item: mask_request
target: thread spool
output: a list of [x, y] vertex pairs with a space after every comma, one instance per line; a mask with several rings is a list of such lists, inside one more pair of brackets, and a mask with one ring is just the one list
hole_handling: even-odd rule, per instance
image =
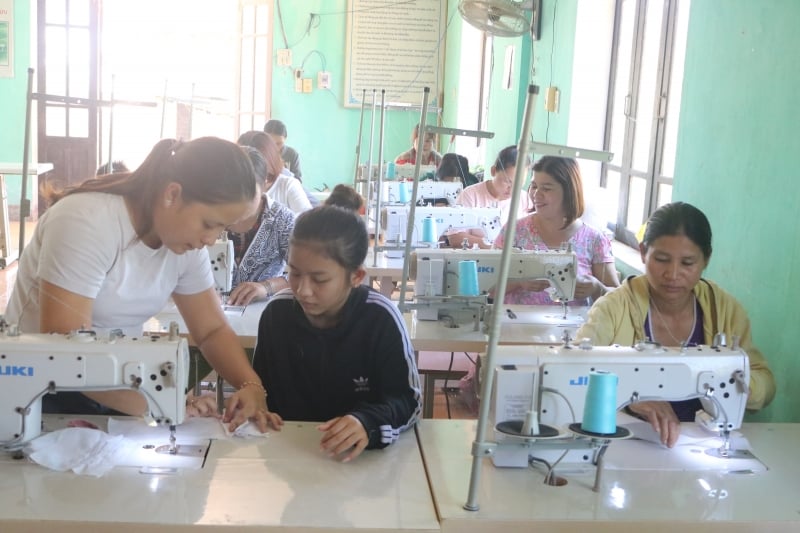
[[479, 287], [477, 269], [477, 262], [473, 260], [463, 260], [459, 262], [459, 294], [463, 296], [477, 296], [480, 294]]
[[398, 181], [398, 197], [400, 203], [407, 203], [409, 200], [409, 195], [407, 186], [407, 182], [403, 181]]
[[616, 432], [617, 387], [618, 383], [618, 376], [610, 372], [599, 370], [590, 373], [585, 402], [584, 413], [581, 428], [584, 431], [601, 434], [612, 434]]
[[386, 178], [389, 180], [394, 180], [395, 176], [395, 170], [396, 170], [394, 162], [389, 162], [388, 164], [387, 162], [386, 173]]
[[423, 225], [422, 242], [433, 244], [438, 243], [435, 220], [431, 217], [427, 217], [423, 219]]

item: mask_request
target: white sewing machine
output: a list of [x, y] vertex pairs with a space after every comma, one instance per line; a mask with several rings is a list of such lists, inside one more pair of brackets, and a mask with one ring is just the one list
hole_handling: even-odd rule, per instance
[[[420, 299], [428, 298], [428, 309], [417, 307], [417, 318], [423, 320], [435, 320], [439, 318], [436, 309], [439, 297], [458, 296], [458, 265], [461, 260], [476, 260], [479, 290], [483, 294], [487, 294], [490, 289], [496, 285], [501, 261], [502, 250], [416, 249], [416, 261], [412, 261], [411, 278], [415, 280], [415, 294]], [[541, 279], [550, 281], [553, 292], [551, 299], [565, 303], [574, 298], [577, 273], [577, 257], [573, 251], [522, 251], [514, 250], [511, 254], [511, 260], [508, 276], [509, 280], [528, 280]]]
[[226, 295], [230, 293], [232, 289], [232, 281], [234, 261], [234, 254], [233, 241], [223, 238], [211, 245], [207, 246], [211, 264], [212, 272], [214, 276], [215, 288], [221, 293]]
[[[443, 200], [447, 202], [448, 206], [453, 206], [463, 187], [462, 183], [458, 182], [444, 182], [428, 180], [418, 182], [417, 201], [417, 205], [433, 205], [434, 202]], [[408, 201], [412, 200], [413, 182], [401, 181], [388, 181], [383, 183], [382, 203], [406, 203], [401, 201], [401, 195], [398, 189], [402, 186], [407, 188], [407, 193]]]
[[93, 332], [79, 332], [68, 335], [52, 334], [16, 334], [12, 331], [0, 331], [0, 449], [18, 449], [41, 433], [42, 398], [45, 394], [64, 391], [99, 391], [116, 389], [135, 390], [144, 396], [148, 405], [146, 420], [168, 427], [174, 432], [174, 426], [183, 422], [185, 417], [185, 399], [188, 387], [189, 353], [187, 340], [178, 335], [177, 325], [172, 324], [169, 336], [130, 338], [111, 336], [107, 339], [98, 338]]
[[[585, 451], [590, 440], [572, 433], [582, 422], [590, 373], [596, 370], [612, 372], [618, 376], [616, 405], [618, 410], [636, 401], [701, 399], [704, 411], [697, 419], [704, 427], [724, 437], [727, 444], [730, 431], [741, 427], [747, 399], [750, 374], [748, 354], [738, 348], [700, 346], [686, 349], [668, 348], [648, 343], [641, 343], [635, 347], [576, 345], [565, 344], [561, 346], [498, 346], [494, 363], [495, 381], [490, 408], [490, 421], [498, 441], [493, 460], [496, 466], [513, 467], [527, 467], [533, 449], [537, 456], [556, 460], [566, 449], [579, 450], [564, 462], [587, 462], [592, 459]], [[584, 446], [573, 446], [575, 440], [584, 442]]]
[[[437, 238], [441, 235], [450, 232], [472, 229], [482, 229], [488, 242], [492, 242], [503, 227], [500, 208], [443, 207], [435, 207], [417, 206], [415, 210], [415, 216], [412, 243], [417, 244], [422, 238], [423, 233], [422, 226], [424, 218], [432, 218], [435, 225]], [[404, 245], [407, 233], [409, 206], [401, 205], [385, 207], [382, 212], [381, 222], [386, 244]]]

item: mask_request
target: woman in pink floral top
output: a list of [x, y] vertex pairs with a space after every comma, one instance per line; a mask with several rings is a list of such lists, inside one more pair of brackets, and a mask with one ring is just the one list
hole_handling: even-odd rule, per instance
[[[563, 244], [570, 243], [578, 258], [578, 281], [576, 285], [575, 298], [569, 305], [589, 306], [595, 300], [620, 284], [616, 271], [610, 241], [603, 233], [583, 223], [580, 218], [584, 210], [584, 203], [580, 170], [575, 159], [550, 156], [544, 156], [533, 165], [534, 175], [529, 188], [529, 195], [534, 207], [532, 213], [517, 221], [514, 247], [531, 250], [559, 249]], [[504, 302], [510, 304], [543, 305], [554, 304], [546, 290], [550, 285], [548, 281], [531, 280], [527, 281], [509, 281]], [[495, 240], [494, 247], [500, 248], [504, 247], [506, 227]]]

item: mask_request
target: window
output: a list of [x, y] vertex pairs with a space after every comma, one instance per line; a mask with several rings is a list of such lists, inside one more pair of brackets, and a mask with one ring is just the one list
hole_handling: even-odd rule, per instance
[[238, 69], [239, 82], [238, 87], [238, 134], [254, 129], [261, 130], [270, 116], [269, 102], [271, 98], [272, 48], [272, 2], [264, 0], [240, 0], [239, 11], [239, 35], [240, 39]]
[[606, 119], [605, 148], [614, 153], [614, 159], [602, 168], [601, 185], [617, 193], [616, 219], [609, 224], [617, 239], [633, 246], [637, 245], [636, 234], [649, 215], [660, 206], [671, 201], [686, 35], [690, 0], [617, 0]]

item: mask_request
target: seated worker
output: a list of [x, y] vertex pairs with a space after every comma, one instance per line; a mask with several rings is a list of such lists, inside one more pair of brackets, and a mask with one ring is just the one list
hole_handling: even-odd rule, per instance
[[[162, 310], [171, 296], [200, 351], [219, 374], [238, 390], [227, 402], [225, 417], [232, 429], [251, 418], [263, 432], [266, 428], [264, 389], [218, 302], [207, 248], [226, 227], [250, 215], [259, 191], [251, 163], [237, 144], [207, 136], [186, 143], [169, 139], [158, 142], [142, 164], [132, 172], [105, 175], [64, 190], [44, 189], [50, 205], [39, 221], [31, 241], [20, 258], [18, 272], [5, 317], [10, 324], [18, 324], [20, 331], [67, 333], [81, 329], [120, 329], [128, 335], [141, 335], [144, 323]], [[117, 412], [138, 416], [147, 410], [143, 396], [131, 390], [63, 392], [43, 396], [43, 412], [85, 414]], [[217, 411], [214, 402], [189, 401], [188, 414], [212, 414]]]
[[329, 196], [325, 199], [324, 204], [336, 206], [351, 210], [357, 213], [362, 213], [364, 206], [364, 198], [353, 188], [344, 184], [337, 184], [331, 192]]
[[[436, 133], [426, 133], [424, 139], [421, 160], [421, 165], [433, 165], [438, 167], [441, 163], [442, 157], [434, 148], [436, 137]], [[417, 148], [417, 143], [419, 136], [419, 124], [416, 124], [412, 132], [412, 136], [411, 149], [398, 155], [395, 159], [395, 164], [416, 164]]]
[[264, 130], [274, 142], [278, 149], [282, 160], [286, 168], [300, 181], [302, 181], [302, 171], [301, 171], [299, 154], [295, 149], [285, 144], [288, 134], [286, 126], [282, 121], [275, 119], [270, 119], [265, 123]]
[[442, 156], [442, 160], [436, 171], [435, 176], [435, 181], [454, 182], [461, 182], [464, 188], [478, 183], [477, 177], [469, 171], [469, 166], [468, 159], [464, 156], [453, 153], [447, 153]]
[[[774, 397], [776, 390], [775, 380], [765, 358], [753, 343], [749, 318], [739, 302], [715, 283], [701, 277], [709, 262], [712, 250], [712, 233], [708, 219], [699, 209], [687, 203], [674, 202], [657, 209], [648, 221], [640, 251], [646, 271], [644, 275], [629, 278], [618, 288], [597, 301], [590, 310], [586, 323], [576, 332], [576, 338], [590, 338], [595, 345], [608, 345], [617, 343], [628, 346], [645, 339], [668, 346], [712, 345], [715, 333], [724, 332], [728, 337], [737, 336], [741, 347], [749, 355], [750, 369], [749, 395], [746, 406], [748, 410], [758, 410], [768, 405]], [[701, 408], [698, 399], [682, 402], [637, 402], [628, 407], [629, 412], [649, 422], [667, 447], [673, 447], [680, 435], [680, 421], [693, 421], [697, 410]]]
[[[499, 153], [495, 162], [491, 168], [492, 179], [475, 184], [463, 189], [456, 200], [456, 205], [468, 207], [499, 207], [501, 211], [501, 219], [504, 224], [507, 222], [511, 208], [510, 202], [513, 182], [515, 178], [517, 159], [517, 147], [513, 145], [502, 149]], [[450, 243], [459, 247], [465, 239], [470, 247], [476, 244], [482, 248], [490, 248], [492, 243], [486, 242], [484, 236], [473, 234], [473, 232], [459, 232], [447, 237]], [[518, 206], [513, 210], [515, 220], [525, 215], [531, 207], [530, 200], [527, 195], [521, 195]]]
[[289, 279], [291, 290], [281, 291], [270, 300], [261, 317], [254, 357], [254, 368], [265, 381], [270, 420], [277, 426], [284, 420], [319, 421], [322, 450], [330, 456], [349, 462], [365, 449], [382, 448], [396, 441], [400, 433], [414, 425], [420, 414], [420, 386], [413, 348], [403, 318], [396, 305], [384, 296], [361, 284], [366, 273], [363, 265], [370, 243], [363, 219], [351, 211], [333, 206], [320, 206], [298, 216], [290, 242], [289, 261]]
[[286, 206], [296, 215], [313, 207], [301, 183], [290, 175], [284, 173], [285, 169], [281, 160], [279, 150], [270, 136], [262, 132], [252, 130], [242, 134], [237, 141], [239, 145], [253, 147], [261, 152], [267, 163], [267, 175], [266, 190], [270, 199]]
[[[544, 156], [533, 165], [533, 175], [528, 194], [535, 211], [517, 222], [513, 247], [529, 250], [557, 250], [565, 243], [571, 244], [576, 254], [578, 263], [575, 293], [571, 305], [589, 306], [601, 296], [620, 285], [609, 238], [600, 231], [586, 224], [581, 220], [584, 210], [584, 201], [581, 175], [579, 165], [574, 159], [554, 156]], [[508, 281], [504, 302], [509, 304], [548, 305], [555, 303], [547, 291], [551, 286], [547, 280]], [[503, 249], [507, 229], [505, 226], [495, 239], [494, 246]]]
[[289, 237], [294, 227], [295, 215], [283, 204], [270, 200], [265, 190], [265, 185], [268, 172], [266, 160], [256, 148], [242, 147], [250, 158], [262, 192], [256, 209], [251, 215], [228, 227], [227, 232], [234, 245], [235, 266], [233, 272], [233, 288], [227, 302], [232, 305], [248, 305], [251, 301], [267, 299], [278, 291], [288, 287], [288, 283], [284, 275], [288, 255]]

